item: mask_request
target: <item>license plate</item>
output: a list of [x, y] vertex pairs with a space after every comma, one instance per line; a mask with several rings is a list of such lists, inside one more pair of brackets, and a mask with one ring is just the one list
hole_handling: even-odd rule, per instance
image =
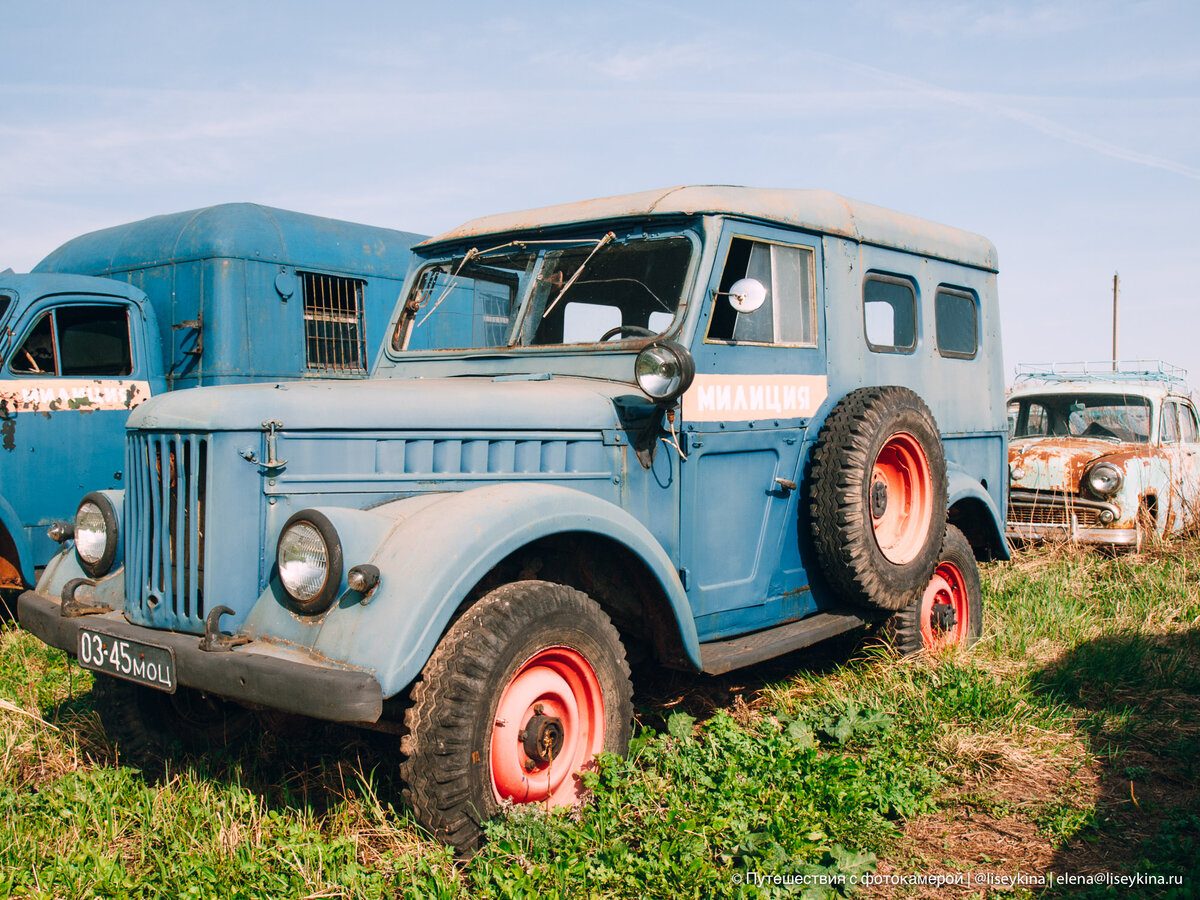
[[176, 691], [174, 650], [124, 638], [118, 638], [107, 634], [81, 629], [78, 634], [78, 660], [84, 668], [108, 674], [170, 693]]

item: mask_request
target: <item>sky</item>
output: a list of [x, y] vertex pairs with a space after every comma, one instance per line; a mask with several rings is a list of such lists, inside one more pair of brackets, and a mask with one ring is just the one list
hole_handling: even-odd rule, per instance
[[417, 4], [398, 2], [63, 2], [52, 5], [5, 0], [0, 3], [0, 267], [26, 272], [61, 242], [88, 231], [158, 214], [245, 200], [421, 233], [439, 233], [475, 216], [686, 183], [824, 189], [983, 234], [999, 249], [1004, 364], [1111, 358], [1113, 274], [1120, 273], [1119, 357], [1184, 365], [1200, 386], [1200, 279], [1187, 274], [1200, 257], [1200, 5], [1182, 0], [1047, 2], [659, 2]]

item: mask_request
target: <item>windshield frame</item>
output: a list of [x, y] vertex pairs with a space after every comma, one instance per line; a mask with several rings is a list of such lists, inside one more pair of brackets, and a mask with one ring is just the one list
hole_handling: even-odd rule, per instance
[[[589, 222], [563, 229], [504, 232], [417, 249], [397, 310], [382, 349], [385, 357], [397, 363], [432, 357], [531, 356], [637, 352], [648, 340], [679, 336], [689, 315], [703, 258], [706, 234], [699, 218], [648, 224], [644, 222]], [[686, 267], [681, 280], [678, 302], [670, 323], [652, 338], [645, 336], [616, 337], [606, 342], [552, 343], [514, 343], [528, 330], [542, 271], [547, 261], [547, 254], [555, 250], [580, 249], [590, 260], [578, 270], [585, 273], [592, 256], [599, 257], [608, 249], [644, 242], [682, 238], [688, 242]], [[409, 342], [433, 304], [439, 300], [436, 296], [415, 311], [408, 307], [427, 271], [433, 266], [459, 266], [472, 249], [486, 257], [489, 251], [513, 244], [523, 244], [537, 257], [530, 271], [519, 279], [519, 292], [513, 302], [514, 313], [504, 345], [471, 347], [407, 349]]]

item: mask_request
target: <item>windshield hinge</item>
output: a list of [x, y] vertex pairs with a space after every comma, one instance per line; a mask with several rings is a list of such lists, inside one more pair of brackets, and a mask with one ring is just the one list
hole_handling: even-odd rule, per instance
[[283, 424], [277, 420], [266, 420], [262, 422], [262, 427], [266, 433], [266, 459], [258, 463], [263, 470], [281, 468], [286, 465], [287, 459], [277, 459], [277, 432], [283, 428]]

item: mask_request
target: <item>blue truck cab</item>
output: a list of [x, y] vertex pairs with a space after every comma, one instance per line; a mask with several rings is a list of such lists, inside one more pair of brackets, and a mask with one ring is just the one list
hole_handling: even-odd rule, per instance
[[795, 650], [847, 630], [880, 622], [906, 652], [977, 639], [982, 615], [976, 558], [1005, 555], [1006, 430], [994, 246], [982, 237], [823, 192], [694, 185], [478, 219], [420, 245], [371, 379], [202, 388], [147, 400], [131, 415], [123, 490], [91, 495], [76, 517], [75, 549], [64, 551], [20, 600], [21, 624], [92, 669], [115, 710], [105, 718], [117, 738], [141, 746], [224, 738], [241, 727], [248, 706], [371, 725], [399, 732], [406, 798], [422, 822], [450, 843], [469, 848], [504, 801], [570, 804], [596, 752], [625, 750], [632, 716], [629, 659], [715, 674]]
[[0, 589], [32, 586], [36, 573], [60, 548], [46, 533], [55, 520], [71, 521], [80, 498], [88, 490], [121, 488], [126, 420], [131, 410], [153, 395], [185, 387], [295, 378], [364, 378], [396, 301], [417, 235], [239, 202], [161, 216], [81, 235], [56, 249], [28, 274], [0, 273]]

